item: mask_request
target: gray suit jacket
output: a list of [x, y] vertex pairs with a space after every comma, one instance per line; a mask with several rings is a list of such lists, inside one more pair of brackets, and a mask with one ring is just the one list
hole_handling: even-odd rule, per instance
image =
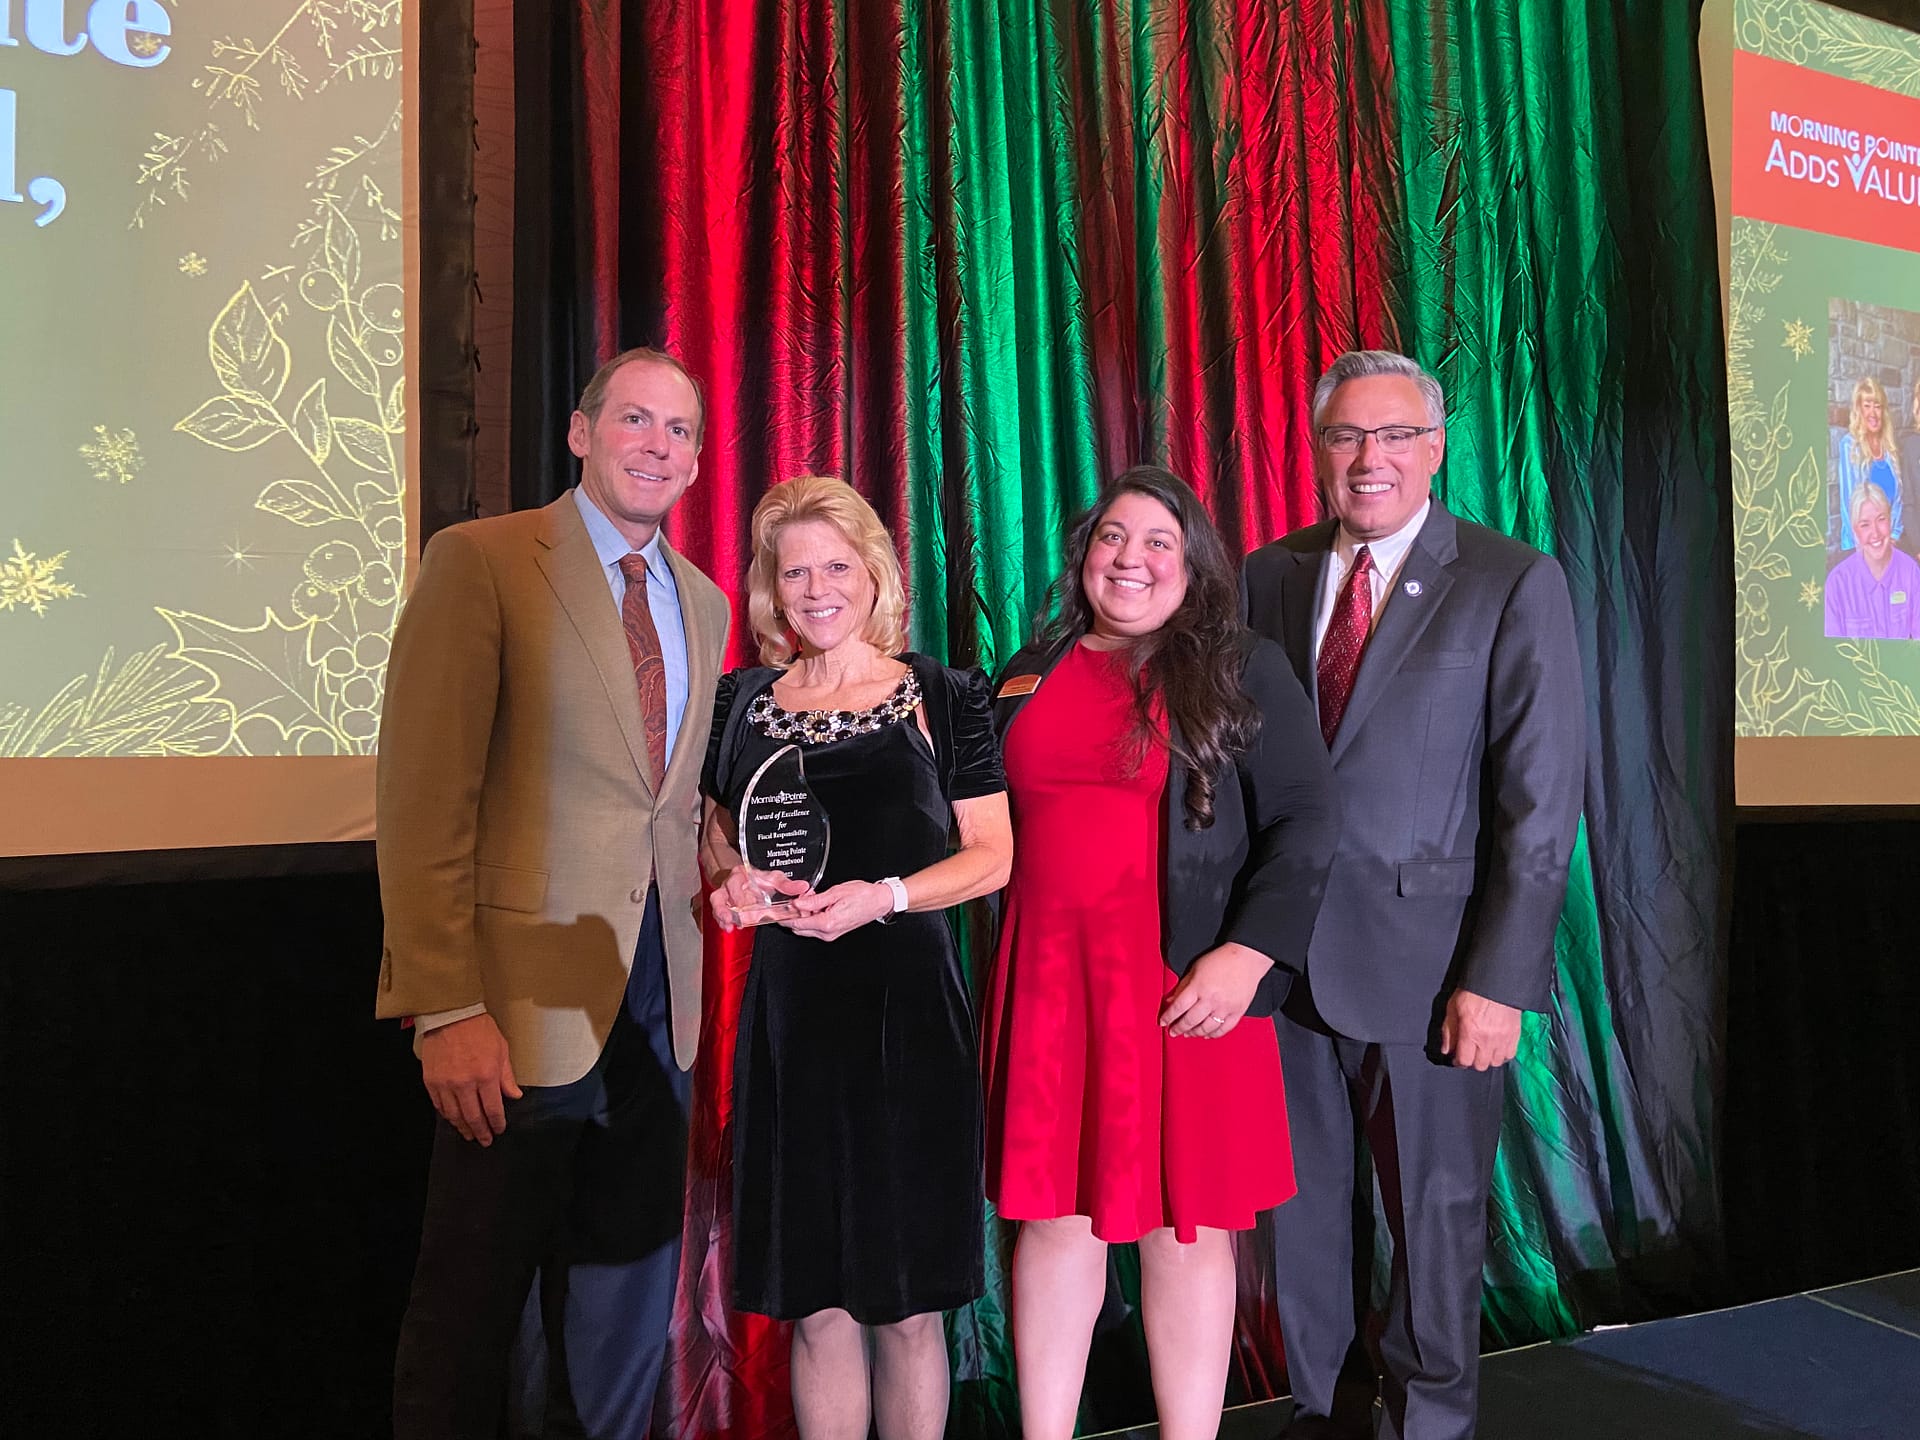
[[[1546, 1009], [1554, 971], [1554, 939], [1584, 792], [1585, 702], [1569, 594], [1561, 569], [1552, 558], [1488, 528], [1456, 519], [1435, 499], [1364, 653], [1346, 715], [1330, 749], [1345, 826], [1308, 953], [1307, 988], [1318, 1014], [1339, 1033], [1370, 1041], [1430, 1045], [1450, 992], [1459, 987], [1525, 1010]], [[1250, 553], [1241, 577], [1249, 625], [1281, 643], [1310, 696], [1314, 693], [1313, 626], [1322, 573], [1332, 551], [1336, 525], [1325, 520]]]

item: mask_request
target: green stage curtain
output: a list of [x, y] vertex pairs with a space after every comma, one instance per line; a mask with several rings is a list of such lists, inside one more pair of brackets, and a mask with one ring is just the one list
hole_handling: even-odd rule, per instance
[[[552, 260], [547, 286], [521, 266], [515, 303], [536, 346], [515, 389], [516, 497], [526, 504], [567, 484], [564, 424], [579, 379], [614, 345], [665, 343], [705, 380], [710, 418], [700, 477], [672, 523], [677, 544], [738, 594], [751, 507], [769, 484], [807, 470], [847, 475], [892, 527], [911, 580], [915, 644], [953, 662], [994, 665], [1031, 633], [1070, 521], [1106, 476], [1148, 459], [1191, 478], [1232, 542], [1246, 549], [1315, 518], [1307, 398], [1325, 364], [1356, 345], [1405, 349], [1442, 377], [1452, 416], [1442, 494], [1457, 511], [1559, 554], [1572, 584], [1590, 690], [1588, 805], [1561, 932], [1556, 1009], [1529, 1025], [1511, 1091], [1486, 1276], [1488, 1342], [1514, 1343], [1711, 1299], [1719, 1228], [1713, 1162], [1730, 756], [1724, 376], [1693, 5], [1650, 0], [975, 0], [576, 0], [520, 22], [519, 227], [528, 252]], [[683, 1280], [667, 1404], [676, 1434], [759, 1436], [789, 1430], [783, 1331], [727, 1309], [728, 1087], [744, 950], [717, 944], [711, 954]], [[1017, 1426], [1004, 1278], [1007, 1236], [994, 1225], [986, 1299], [952, 1320], [956, 1435], [1009, 1435]], [[1150, 1419], [1132, 1257], [1119, 1252], [1082, 1418], [1089, 1429]], [[1284, 1391], [1268, 1239], [1245, 1237], [1234, 1399]]]

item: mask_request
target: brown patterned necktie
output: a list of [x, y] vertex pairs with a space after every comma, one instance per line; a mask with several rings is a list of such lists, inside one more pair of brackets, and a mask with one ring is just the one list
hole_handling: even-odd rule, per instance
[[619, 564], [626, 582], [622, 603], [622, 621], [635, 672], [648, 754], [652, 768], [651, 781], [657, 786], [663, 777], [666, 761], [667, 713], [667, 683], [661, 644], [647, 597], [647, 568], [645, 558], [636, 551], [621, 557]]
[[1325, 743], [1331, 748], [1342, 718], [1350, 700], [1362, 655], [1371, 631], [1373, 601], [1370, 577], [1374, 568], [1368, 547], [1362, 544], [1357, 551], [1354, 563], [1337, 597], [1317, 661], [1316, 680], [1321, 730]]

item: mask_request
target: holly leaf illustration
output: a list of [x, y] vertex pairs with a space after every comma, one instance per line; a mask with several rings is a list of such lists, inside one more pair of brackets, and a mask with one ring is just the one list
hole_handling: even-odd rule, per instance
[[405, 412], [404, 395], [405, 379], [404, 375], [396, 380], [389, 394], [384, 410], [383, 420], [387, 431], [394, 433], [402, 433], [405, 428]]
[[265, 488], [254, 502], [256, 508], [271, 514], [276, 514], [301, 526], [314, 526], [352, 517], [342, 513], [335, 499], [317, 482], [304, 479], [278, 479]]
[[277, 402], [291, 369], [290, 351], [248, 282], [244, 282], [215, 320], [209, 331], [209, 356], [220, 383], [230, 394]]
[[331, 452], [333, 441], [332, 429], [325, 398], [325, 377], [315, 381], [297, 404], [292, 419], [292, 428], [296, 439], [316, 465], [324, 465]]
[[270, 407], [259, 398], [225, 393], [208, 400], [187, 417], [176, 423], [174, 429], [190, 434], [208, 444], [228, 451], [239, 452], [257, 447], [280, 432], [281, 424]]
[[[195, 665], [214, 678], [213, 696], [232, 705], [236, 731], [256, 720], [271, 725], [283, 743], [299, 728], [332, 728], [322, 707], [321, 673], [306, 661], [312, 621], [289, 625], [268, 608], [259, 626], [241, 628], [206, 616], [161, 608], [157, 611], [176, 635], [172, 656]], [[241, 741], [238, 747], [248, 753], [261, 753]]]

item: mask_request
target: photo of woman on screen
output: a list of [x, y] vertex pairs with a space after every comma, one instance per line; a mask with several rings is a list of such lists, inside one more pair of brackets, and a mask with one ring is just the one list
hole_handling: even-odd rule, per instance
[[1898, 540], [1904, 533], [1900, 465], [1892, 438], [1892, 418], [1885, 388], [1879, 379], [1865, 375], [1854, 385], [1847, 433], [1841, 437], [1838, 473], [1839, 525], [1838, 546], [1843, 553], [1856, 548], [1852, 524], [1854, 493], [1864, 481], [1878, 486], [1890, 507], [1890, 538]]
[[1915, 639], [1914, 610], [1920, 603], [1920, 561], [1892, 545], [1890, 505], [1887, 494], [1876, 481], [1866, 480], [1854, 486], [1851, 496], [1850, 534], [1854, 543], [1851, 551], [1828, 575], [1825, 592], [1825, 634], [1836, 638]]

